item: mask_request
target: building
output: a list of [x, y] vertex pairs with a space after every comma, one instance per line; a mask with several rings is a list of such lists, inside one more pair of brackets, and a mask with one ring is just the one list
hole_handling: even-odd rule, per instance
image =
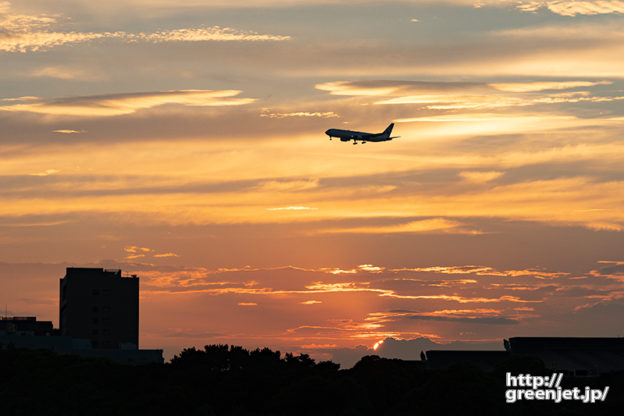
[[427, 368], [434, 369], [446, 368], [456, 363], [469, 363], [476, 366], [484, 371], [491, 371], [508, 359], [514, 357], [534, 357], [539, 359], [543, 362], [546, 369], [550, 371], [563, 373], [569, 376], [584, 377], [593, 377], [613, 372], [624, 372], [624, 338], [558, 337], [513, 337], [503, 342], [506, 351], [452, 351], [430, 350], [422, 354], [422, 359], [426, 364]]
[[121, 270], [108, 270], [101, 268], [78, 268], [68, 267], [64, 278], [60, 278], [60, 312], [59, 323], [61, 335], [79, 339], [90, 340], [92, 347], [98, 349], [138, 349], [139, 341], [138, 337], [139, 327], [139, 278], [135, 275], [128, 277], [122, 276]]
[[89, 340], [72, 339], [71, 337], [59, 335], [59, 330], [54, 328], [51, 321], [39, 321], [34, 317], [2, 317], [0, 320], [0, 348], [6, 348], [49, 349], [54, 351], [59, 354], [77, 354], [77, 350], [87, 349], [91, 348]]
[[139, 278], [135, 275], [124, 277], [120, 270], [107, 270], [100, 268], [67, 268], [65, 277], [60, 280], [60, 329], [54, 329], [51, 321], [37, 321], [35, 317], [5, 317], [0, 320], [0, 348], [50, 349], [59, 354], [68, 354], [86, 357], [99, 357], [122, 363], [133, 364], [142, 364], [163, 363], [163, 351], [159, 349], [148, 350], [138, 349], [139, 303]]
[[513, 354], [531, 355], [539, 358], [543, 361], [546, 368], [577, 377], [594, 376], [619, 371], [624, 371], [624, 338], [572, 337], [514, 337], [505, 342], [505, 347]]
[[51, 321], [37, 321], [36, 317], [0, 317], [0, 333], [7, 335], [9, 334], [14, 335], [29, 335], [46, 336], [55, 334], [56, 330], [54, 329]]

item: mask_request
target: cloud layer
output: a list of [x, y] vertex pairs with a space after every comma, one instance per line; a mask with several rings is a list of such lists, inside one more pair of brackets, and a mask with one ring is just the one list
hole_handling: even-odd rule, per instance
[[9, 52], [36, 52], [63, 45], [82, 43], [98, 39], [118, 39], [127, 42], [150, 42], [154, 43], [171, 42], [242, 41], [281, 41], [290, 39], [290, 36], [262, 34], [251, 31], [243, 31], [228, 27], [217, 26], [197, 28], [186, 28], [146, 33], [130, 33], [122, 31], [108, 32], [81, 32], [71, 31], [65, 32], [55, 31], [54, 27], [57, 23], [57, 17], [49, 15], [38, 15], [16, 14], [11, 12], [11, 6], [9, 2], [1, 2], [0, 7], [0, 27], [2, 27], [2, 35], [0, 39], [0, 51]]
[[[88, 97], [78, 97], [50, 100], [41, 99], [29, 97], [24, 103], [15, 103], [21, 99], [10, 99], [11, 104], [0, 106], [0, 111], [21, 112], [27, 112], [57, 116], [85, 116], [90, 117], [115, 116], [133, 113], [140, 110], [168, 104], [200, 107], [245, 105], [254, 102], [254, 98], [242, 98], [236, 97], [242, 91], [232, 90], [215, 91], [207, 90], [178, 90], [170, 91], [139, 93], [116, 94]], [[74, 130], [55, 130], [55, 132], [66, 133], [78, 133]]]

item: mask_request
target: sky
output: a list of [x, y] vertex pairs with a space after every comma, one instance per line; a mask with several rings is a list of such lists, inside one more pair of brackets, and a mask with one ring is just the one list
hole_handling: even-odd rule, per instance
[[[58, 323], [58, 280], [70, 266], [118, 268], [140, 276], [140, 348], [163, 348], [168, 357], [185, 347], [222, 343], [309, 353], [318, 358], [352, 363], [352, 357], [375, 352], [409, 359], [423, 347], [502, 348], [502, 339], [515, 336], [624, 336], [624, 141], [624, 1], [405, 0], [396, 2], [283, 0], [232, 1], [110, 0], [106, 2], [22, 0], [0, 2], [0, 302], [9, 316], [33, 316]], [[331, 127], [378, 133], [394, 121], [394, 141], [353, 145], [329, 139], [323, 132]]]

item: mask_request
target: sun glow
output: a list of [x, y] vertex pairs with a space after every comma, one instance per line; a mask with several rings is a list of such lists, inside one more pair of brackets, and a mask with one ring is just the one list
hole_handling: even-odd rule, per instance
[[384, 341], [383, 340], [379, 340], [381, 341], [376, 342], [373, 347], [373, 350], [377, 351], [379, 347], [383, 344]]

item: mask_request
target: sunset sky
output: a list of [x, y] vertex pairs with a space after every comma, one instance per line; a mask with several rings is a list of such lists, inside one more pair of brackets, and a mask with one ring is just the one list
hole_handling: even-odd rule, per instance
[[[624, 1], [406, 0], [402, 1], [222, 0], [124, 0], [0, 1], [0, 302], [9, 315], [32, 316], [58, 324], [58, 281], [68, 266], [118, 268], [141, 277], [141, 348], [164, 348], [167, 357], [184, 347], [223, 343], [310, 353], [319, 358], [336, 358], [337, 351], [365, 351], [386, 338], [503, 345], [501, 339], [513, 336], [624, 336]], [[394, 121], [394, 141], [353, 146], [324, 136], [328, 127], [378, 132]]]

